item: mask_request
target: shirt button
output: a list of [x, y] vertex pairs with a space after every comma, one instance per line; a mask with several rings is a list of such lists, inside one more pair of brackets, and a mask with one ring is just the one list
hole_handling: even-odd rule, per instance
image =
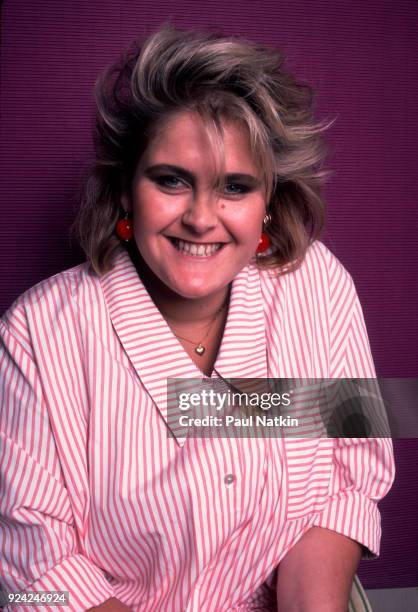
[[224, 480], [225, 484], [229, 485], [233, 483], [234, 482], [236, 478], [234, 474], [227, 474], [224, 478]]

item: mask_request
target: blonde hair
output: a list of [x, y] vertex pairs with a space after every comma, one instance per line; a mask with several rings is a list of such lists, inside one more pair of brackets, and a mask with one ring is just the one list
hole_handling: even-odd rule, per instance
[[94, 136], [96, 159], [88, 169], [81, 187], [80, 205], [73, 229], [94, 269], [99, 275], [111, 269], [113, 256], [120, 243], [114, 229], [121, 212], [121, 193], [130, 184], [139, 159], [158, 126], [173, 114], [186, 110], [197, 111], [214, 134], [214, 148], [222, 142], [221, 118], [238, 119], [247, 127], [253, 152], [263, 171], [268, 194], [268, 209], [271, 219], [268, 229], [273, 252], [258, 259], [260, 267], [279, 267], [282, 272], [292, 271], [300, 265], [308, 247], [319, 235], [323, 226], [326, 211], [319, 187], [326, 173], [322, 166], [325, 154], [321, 135], [326, 126], [313, 120], [311, 88], [298, 81], [285, 69], [281, 52], [240, 39], [192, 31], [181, 31], [165, 25], [142, 44], [136, 42], [125, 52], [119, 61], [104, 72], [96, 83], [95, 94], [97, 111]]

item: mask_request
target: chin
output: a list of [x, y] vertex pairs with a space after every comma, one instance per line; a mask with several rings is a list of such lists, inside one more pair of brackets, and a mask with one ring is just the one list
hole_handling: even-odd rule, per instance
[[209, 291], [203, 288], [199, 289], [187, 288], [189, 289], [183, 288], [179, 289], [173, 289], [175, 293], [182, 297], [186, 299], [202, 299], [211, 295], [217, 291]]
[[222, 290], [225, 285], [218, 285], [214, 287], [209, 286], [206, 284], [192, 285], [194, 284], [184, 284], [180, 285], [176, 284], [169, 286], [176, 294], [186, 299], [201, 299], [212, 295]]

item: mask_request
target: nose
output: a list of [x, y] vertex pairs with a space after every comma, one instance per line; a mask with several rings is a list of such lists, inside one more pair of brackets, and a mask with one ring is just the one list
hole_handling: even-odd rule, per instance
[[203, 234], [212, 229], [217, 225], [218, 219], [218, 199], [215, 193], [211, 189], [195, 191], [191, 196], [186, 209], [183, 214], [182, 219], [182, 223], [195, 233], [199, 234]]

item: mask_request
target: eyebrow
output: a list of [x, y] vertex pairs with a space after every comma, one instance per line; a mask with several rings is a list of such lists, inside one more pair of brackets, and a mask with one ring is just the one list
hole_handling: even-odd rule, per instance
[[[194, 185], [196, 181], [193, 173], [186, 169], [176, 165], [168, 164], [158, 164], [147, 167], [143, 173], [152, 178], [155, 175], [162, 172], [167, 172], [175, 174], [187, 180]], [[228, 173], [224, 178], [225, 182], [243, 182], [253, 188], [258, 187], [262, 182], [260, 178], [246, 173]]]

